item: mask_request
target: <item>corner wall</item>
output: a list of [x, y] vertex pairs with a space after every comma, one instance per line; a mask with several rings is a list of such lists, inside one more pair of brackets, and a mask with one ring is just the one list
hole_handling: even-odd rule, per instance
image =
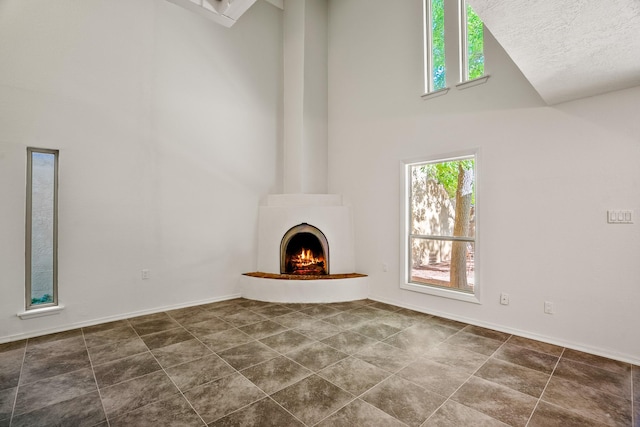
[[[463, 90], [452, 88], [448, 95], [423, 102], [421, 0], [395, 2], [391, 14], [387, 3], [380, 0], [336, 0], [329, 4], [329, 192], [342, 194], [351, 202], [355, 226], [356, 270], [370, 275], [371, 297], [377, 299], [638, 364], [640, 348], [636, 327], [640, 269], [640, 201], [637, 190], [640, 185], [640, 125], [635, 117], [640, 106], [640, 87], [548, 108], [489, 33], [485, 45], [489, 83]], [[476, 267], [481, 289], [481, 305], [456, 301], [400, 289], [400, 215], [401, 193], [400, 162], [406, 160], [479, 148]], [[634, 209], [635, 225], [607, 225], [606, 209]], [[554, 301], [555, 315], [543, 314], [545, 300]], [[499, 305], [501, 291], [510, 294], [510, 306]]]
[[[258, 2], [229, 30], [163, 0], [135, 0], [124, 2], [97, 0], [57, 2], [8, 0], [0, 4], [0, 146], [0, 342], [134, 314], [228, 297], [236, 294], [239, 275], [256, 267], [258, 201], [267, 193], [281, 192], [282, 54], [282, 11], [264, 2]], [[59, 296], [64, 309], [59, 315], [21, 321], [15, 314], [24, 310], [24, 247], [26, 146], [60, 149], [59, 224]], [[151, 280], [140, 280], [142, 268], [150, 269]]]

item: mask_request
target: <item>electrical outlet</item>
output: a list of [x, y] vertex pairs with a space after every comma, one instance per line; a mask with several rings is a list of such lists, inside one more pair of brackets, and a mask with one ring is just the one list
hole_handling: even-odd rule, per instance
[[505, 305], [509, 305], [509, 295], [505, 293], [501, 293], [500, 298], [500, 304]]
[[549, 314], [553, 314], [553, 302], [547, 301], [545, 301], [544, 304], [544, 313]]
[[142, 280], [149, 280], [150, 278], [150, 270], [148, 269], [142, 269], [141, 272], [141, 276]]

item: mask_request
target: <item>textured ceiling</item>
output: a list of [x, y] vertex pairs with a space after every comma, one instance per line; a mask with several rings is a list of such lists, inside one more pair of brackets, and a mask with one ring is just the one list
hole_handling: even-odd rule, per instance
[[549, 105], [630, 87], [640, 85], [640, 0], [467, 0], [481, 18], [489, 30], [510, 56], [530, 82]]

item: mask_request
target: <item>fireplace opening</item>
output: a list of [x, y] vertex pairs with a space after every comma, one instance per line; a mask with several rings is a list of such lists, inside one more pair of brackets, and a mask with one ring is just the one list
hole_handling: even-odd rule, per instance
[[304, 275], [325, 275], [329, 274], [329, 249], [327, 240], [324, 234], [317, 228], [306, 223], [302, 223], [292, 228], [286, 232], [281, 242], [281, 248], [280, 252], [281, 264], [280, 270], [281, 274]]

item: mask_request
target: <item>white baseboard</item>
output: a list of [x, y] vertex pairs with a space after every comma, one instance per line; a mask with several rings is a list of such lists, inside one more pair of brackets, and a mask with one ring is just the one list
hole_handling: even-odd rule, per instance
[[623, 354], [604, 349], [587, 346], [573, 342], [561, 340], [525, 331], [494, 324], [460, 316], [453, 315], [449, 313], [432, 310], [428, 311], [421, 307], [375, 296], [369, 295], [369, 299], [420, 312], [466, 323], [472, 325], [490, 329], [559, 346], [615, 360], [636, 365], [640, 365], [640, 357], [633, 355]]
[[182, 308], [194, 306], [240, 298], [240, 293], [231, 295], [209, 299], [184, 303], [173, 305], [154, 308], [121, 314], [64, 325], [58, 327], [27, 332], [6, 337], [0, 337], [0, 344], [49, 334], [62, 332], [66, 331], [124, 319]]
[[[586, 346], [573, 342], [560, 340], [529, 332], [481, 321], [436, 310], [426, 310], [421, 307], [375, 296], [369, 295], [369, 299], [416, 311], [495, 330], [539, 341], [620, 361], [640, 366], [640, 357], [622, 354], [608, 350]], [[52, 328], [29, 332], [0, 338], [0, 344], [55, 333], [61, 332], [134, 317], [171, 310], [240, 298], [240, 293], [226, 296], [143, 310], [74, 323]]]

